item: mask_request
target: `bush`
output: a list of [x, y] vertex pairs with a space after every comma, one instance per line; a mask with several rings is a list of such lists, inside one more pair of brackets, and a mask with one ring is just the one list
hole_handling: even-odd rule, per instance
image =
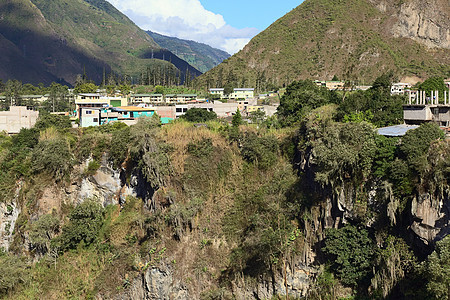
[[49, 249], [51, 239], [59, 230], [59, 220], [56, 216], [49, 214], [42, 216], [35, 222], [30, 225], [29, 237], [32, 245], [38, 252], [42, 253], [46, 253]]
[[187, 111], [185, 115], [182, 116], [182, 118], [190, 122], [197, 123], [207, 122], [208, 121], [213, 120], [217, 118], [217, 114], [215, 112], [209, 111], [205, 109], [199, 108], [192, 108]]
[[57, 129], [65, 129], [72, 128], [72, 125], [69, 117], [68, 116], [64, 116], [48, 114], [41, 114], [37, 122], [36, 123], [35, 128], [41, 131], [51, 127], [55, 127]]
[[322, 250], [328, 256], [332, 269], [340, 279], [343, 284], [350, 286], [355, 287], [364, 282], [370, 274], [372, 263], [374, 256], [374, 247], [368, 235], [367, 230], [348, 225], [340, 229], [330, 229], [326, 231], [325, 246]]
[[437, 242], [435, 251], [429, 256], [426, 262], [422, 265], [422, 269], [427, 280], [428, 278], [427, 289], [435, 299], [450, 299], [450, 236], [446, 236], [443, 240]]
[[243, 138], [241, 154], [243, 158], [247, 161], [253, 163], [261, 169], [267, 169], [275, 163], [277, 159], [278, 155], [278, 143], [277, 139], [273, 136], [259, 137], [254, 134], [249, 134]]
[[27, 265], [19, 258], [13, 255], [2, 253], [0, 255], [0, 295], [4, 295], [11, 291], [18, 285], [23, 283], [27, 281], [29, 276], [29, 272], [27, 270]]
[[61, 235], [53, 240], [52, 241], [52, 246], [59, 248], [62, 252], [70, 249], [75, 249], [82, 241], [86, 247], [87, 246], [93, 243], [96, 239], [99, 233], [99, 231], [103, 223], [104, 215], [104, 210], [101, 205], [93, 200], [85, 200], [82, 204], [78, 205], [69, 215], [69, 222], [63, 226]]
[[72, 166], [72, 155], [69, 148], [68, 144], [65, 138], [56, 137], [51, 139], [43, 140], [40, 141], [33, 151], [32, 156], [32, 171], [36, 173], [45, 172], [49, 173], [57, 180], [61, 180], [64, 176], [68, 174]]

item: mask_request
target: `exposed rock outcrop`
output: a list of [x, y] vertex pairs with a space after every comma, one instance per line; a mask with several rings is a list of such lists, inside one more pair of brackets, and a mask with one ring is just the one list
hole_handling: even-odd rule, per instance
[[446, 0], [439, 0], [431, 1], [405, 1], [400, 7], [398, 14], [398, 22], [392, 27], [393, 36], [410, 38], [431, 48], [441, 48], [450, 49], [450, 20], [448, 14], [450, 10], [450, 3]]

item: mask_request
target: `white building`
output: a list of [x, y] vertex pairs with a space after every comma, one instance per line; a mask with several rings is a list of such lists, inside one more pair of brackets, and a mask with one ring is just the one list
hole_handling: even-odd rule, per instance
[[393, 84], [391, 87], [391, 95], [402, 95], [406, 92], [405, 91], [411, 88], [411, 84], [407, 83], [393, 83]]
[[4, 111], [0, 112], [0, 131], [4, 131], [10, 134], [15, 134], [19, 133], [22, 128], [30, 129], [30, 128], [34, 127], [39, 116], [39, 112], [28, 108], [25, 106], [11, 106], [9, 111]]

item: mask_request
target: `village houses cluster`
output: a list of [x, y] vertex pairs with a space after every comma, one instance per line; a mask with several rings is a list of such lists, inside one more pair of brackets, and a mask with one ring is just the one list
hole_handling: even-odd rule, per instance
[[[194, 94], [136, 94], [108, 96], [105, 91], [100, 90], [95, 93], [81, 93], [67, 98], [75, 104], [75, 109], [72, 115], [73, 120], [79, 119], [78, 125], [82, 127], [96, 126], [119, 121], [131, 125], [136, 124], [138, 117], [157, 115], [161, 118], [161, 123], [166, 124], [182, 116], [191, 108], [199, 108], [215, 112], [219, 118], [231, 117], [239, 110], [243, 116], [249, 116], [256, 111], [262, 111], [266, 117], [274, 115], [279, 104], [279, 92], [269, 92], [264, 94], [254, 95], [254, 88], [236, 88], [227, 95], [224, 88], [210, 88], [209, 93], [209, 99], [201, 98]], [[446, 81], [449, 91], [441, 95], [436, 91], [427, 97], [424, 92], [415, 90], [407, 83], [394, 83], [391, 88], [391, 95], [397, 95], [406, 94], [407, 102], [404, 106], [404, 126], [416, 126], [424, 122], [434, 121], [444, 128], [450, 127], [450, 82]], [[30, 107], [18, 107], [12, 106], [9, 111], [0, 112], [0, 130], [11, 134], [18, 133], [21, 128], [30, 128], [34, 126], [39, 114]], [[342, 90], [347, 89], [344, 81], [320, 81], [316, 80], [314, 84], [332, 90]], [[50, 95], [23, 95], [21, 99], [41, 103], [47, 100]], [[371, 86], [357, 86], [352, 89], [361, 90], [367, 90]], [[264, 105], [268, 99], [277, 99], [269, 105]], [[0, 101], [5, 101], [5, 97], [0, 97]]]

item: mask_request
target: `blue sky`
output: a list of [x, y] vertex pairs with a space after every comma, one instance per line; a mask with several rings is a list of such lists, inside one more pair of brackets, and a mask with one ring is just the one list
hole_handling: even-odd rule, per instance
[[265, 29], [276, 20], [284, 15], [300, 4], [303, 0], [283, 0], [279, 1], [257, 0], [227, 0], [223, 1], [215, 0], [201, 0], [201, 2], [206, 9], [222, 15], [227, 23], [236, 28], [254, 27], [261, 31]]
[[144, 30], [150, 30], [162, 34], [205, 43], [233, 54], [242, 49], [250, 39], [263, 30], [276, 20], [300, 4], [304, 0], [283, 0], [277, 1], [259, 0], [154, 0], [107, 0]]

